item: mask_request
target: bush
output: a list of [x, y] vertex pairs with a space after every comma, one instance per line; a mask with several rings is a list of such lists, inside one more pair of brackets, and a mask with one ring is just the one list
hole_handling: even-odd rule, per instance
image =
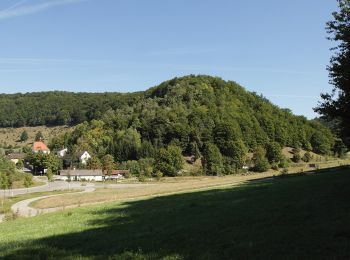
[[289, 165], [289, 161], [287, 157], [283, 156], [282, 157], [278, 165], [280, 169], [281, 168], [287, 168]]
[[159, 171], [157, 171], [154, 175], [154, 176], [158, 181], [163, 177], [163, 173]]
[[258, 160], [253, 168], [253, 171], [260, 172], [265, 172], [269, 170], [271, 166], [270, 165], [267, 158], [260, 158], [262, 159]]
[[311, 154], [308, 152], [306, 152], [303, 157], [302, 160], [305, 162], [310, 162], [311, 158]]
[[292, 161], [296, 163], [300, 162], [301, 159], [300, 150], [299, 148], [294, 148], [293, 150], [293, 154]]

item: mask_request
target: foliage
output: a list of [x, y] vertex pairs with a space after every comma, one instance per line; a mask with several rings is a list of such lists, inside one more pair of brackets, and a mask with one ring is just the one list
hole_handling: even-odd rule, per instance
[[24, 187], [28, 188], [32, 186], [34, 184], [33, 179], [33, 178], [32, 174], [28, 173], [25, 173], [24, 178], [24, 182], [23, 180]]
[[20, 141], [23, 142], [27, 141], [28, 139], [28, 135], [27, 131], [24, 130], [21, 134], [20, 137]]
[[181, 149], [182, 148], [172, 145], [165, 148], [161, 148], [158, 153], [157, 157], [155, 158], [154, 167], [155, 171], [159, 171], [163, 173], [164, 175], [169, 176], [176, 176], [181, 169], [182, 169], [184, 164], [184, 160], [182, 156], [182, 152]]
[[[144, 158], [152, 158], [156, 159], [161, 149], [167, 150], [167, 146], [178, 146], [182, 151], [182, 155], [208, 158], [213, 155], [205, 144], [210, 143], [216, 146], [218, 150], [214, 165], [206, 164], [205, 172], [213, 175], [215, 170], [219, 174], [228, 174], [236, 172], [242, 168], [248, 151], [253, 151], [258, 147], [267, 147], [269, 160], [278, 163], [279, 147], [289, 146], [294, 147], [299, 146], [305, 149], [312, 149], [321, 153], [330, 154], [334, 146], [334, 135], [318, 121], [308, 121], [305, 117], [295, 116], [288, 110], [279, 108], [260, 95], [249, 92], [234, 82], [214, 77], [189, 75], [181, 78], [175, 78], [143, 92], [120, 94], [115, 93], [95, 94], [57, 92], [39, 93], [35, 95], [0, 95], [0, 101], [3, 99], [10, 108], [13, 102], [19, 102], [18, 112], [28, 124], [57, 124], [64, 122], [71, 124], [80, 123], [72, 131], [55, 137], [48, 146], [55, 151], [66, 147], [72, 153], [65, 158], [67, 167], [76, 161], [76, 152], [87, 151], [101, 161], [106, 154], [112, 155], [115, 162], [135, 161]], [[1, 110], [2, 103], [0, 102], [0, 124], [11, 125], [17, 124], [17, 114], [10, 120], [5, 113], [12, 113], [7, 109]], [[36, 102], [37, 96], [41, 97], [42, 107], [33, 109], [30, 115], [25, 112]], [[62, 110], [53, 112], [53, 104]], [[174, 170], [162, 171], [166, 176]], [[55, 97], [57, 101], [49, 103]], [[45, 114], [40, 110], [45, 107]], [[34, 114], [38, 119], [33, 119]]]
[[306, 162], [310, 162], [311, 158], [312, 158], [310, 152], [306, 152], [302, 158], [303, 161]]
[[102, 169], [102, 164], [99, 158], [97, 157], [94, 157], [90, 158], [87, 162], [87, 167], [90, 169], [94, 170], [98, 169]]
[[330, 61], [330, 65], [328, 68], [331, 81], [334, 87], [331, 93], [321, 95], [323, 103], [315, 110], [325, 116], [329, 121], [334, 120], [339, 120], [340, 122], [341, 135], [348, 146], [350, 145], [350, 108], [349, 104], [350, 98], [350, 76], [349, 78], [350, 65], [350, 0], [338, 0], [339, 11], [333, 13], [333, 20], [327, 23], [327, 31], [329, 35], [329, 39], [337, 42], [338, 44], [334, 49], [333, 47], [334, 52]]
[[36, 133], [35, 137], [35, 141], [40, 141], [44, 139], [44, 137], [41, 131], [40, 131]]
[[204, 146], [202, 161], [203, 171], [204, 171], [206, 175], [220, 175], [224, 172], [223, 163], [223, 159], [219, 149], [215, 144], [210, 143], [206, 143]]
[[270, 169], [271, 165], [270, 165], [268, 160], [266, 157], [266, 150], [262, 147], [258, 147], [255, 151], [253, 157], [253, 162], [254, 164], [253, 171], [260, 172], [264, 172]]
[[38, 153], [31, 153], [27, 154], [26, 160], [34, 167], [34, 172], [35, 174], [39, 174], [39, 173], [43, 174], [45, 169], [51, 169], [52, 173], [57, 173], [62, 167], [62, 162], [55, 155], [51, 154], [47, 154], [40, 152]]
[[334, 151], [334, 155], [339, 157], [340, 158], [344, 158], [348, 149], [347, 148], [346, 146], [341, 139], [336, 139], [335, 142], [333, 150]]
[[296, 163], [299, 162], [300, 162], [301, 158], [300, 152], [301, 152], [299, 148], [294, 148], [292, 152], [293, 152], [293, 154], [292, 161]]
[[49, 182], [52, 182], [53, 180], [53, 173], [51, 169], [52, 168], [48, 168], [46, 174], [47, 177]]
[[105, 155], [102, 159], [102, 170], [107, 172], [107, 175], [111, 175], [113, 168], [114, 170], [115, 164], [114, 159], [112, 155], [106, 154], [108, 155]]
[[270, 163], [278, 163], [281, 161], [282, 157], [282, 149], [279, 143], [275, 142], [270, 142], [272, 143], [268, 143], [266, 147], [266, 156]]

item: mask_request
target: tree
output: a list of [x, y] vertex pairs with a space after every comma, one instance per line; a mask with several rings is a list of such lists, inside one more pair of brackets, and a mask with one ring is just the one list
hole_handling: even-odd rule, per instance
[[23, 165], [23, 160], [19, 160], [16, 165], [16, 168], [19, 170], [23, 170], [24, 164]]
[[341, 134], [345, 142], [349, 147], [350, 143], [350, 79], [349, 75], [350, 69], [350, 0], [338, 0], [339, 10], [333, 13], [333, 20], [328, 22], [326, 28], [329, 35], [329, 39], [338, 43], [337, 47], [333, 48], [334, 52], [328, 68], [330, 78], [331, 78], [330, 82], [333, 86], [333, 91], [330, 93], [320, 95], [324, 102], [318, 106], [315, 110], [330, 120], [335, 119], [340, 119], [341, 123]]
[[21, 134], [20, 137], [20, 141], [23, 142], [27, 141], [28, 139], [28, 135], [27, 131], [24, 130]]
[[93, 170], [102, 169], [102, 164], [98, 157], [94, 157], [90, 158], [87, 162], [87, 166], [88, 168]]
[[257, 172], [264, 172], [270, 169], [270, 167], [271, 167], [267, 158], [266, 157], [266, 150], [262, 147], [258, 147], [255, 151], [253, 157], [253, 161], [254, 165], [253, 170]]
[[294, 148], [292, 152], [293, 152], [293, 154], [292, 161], [296, 163], [299, 162], [300, 162], [301, 159], [300, 150], [299, 148]]
[[270, 163], [279, 163], [282, 158], [282, 150], [280, 144], [276, 142], [271, 142], [267, 144], [266, 149], [266, 156]]
[[326, 136], [320, 132], [316, 132], [312, 135], [311, 140], [311, 144], [313, 148], [313, 152], [317, 153], [318, 154], [322, 154], [324, 155], [329, 153], [331, 149], [331, 144]]
[[227, 142], [225, 147], [221, 150], [220, 151], [224, 158], [224, 163], [225, 173], [227, 174], [236, 173], [244, 166], [246, 155], [248, 151], [243, 141], [241, 140], [232, 140]]
[[343, 158], [345, 155], [347, 151], [347, 148], [341, 139], [336, 139], [333, 150], [334, 150], [334, 154], [340, 158]]
[[154, 167], [155, 171], [159, 171], [163, 173], [164, 175], [169, 176], [176, 176], [181, 169], [183, 168], [184, 162], [182, 155], [182, 151], [180, 147], [171, 145], [166, 148], [161, 148], [158, 153], [157, 157], [155, 158]]
[[0, 172], [0, 189], [4, 190], [4, 201], [5, 199], [6, 192], [5, 194], [6, 189], [8, 189], [8, 176], [4, 173]]
[[36, 133], [35, 137], [35, 141], [40, 141], [44, 139], [44, 137], [41, 131], [40, 131]]
[[310, 162], [311, 158], [311, 156], [310, 152], [306, 152], [302, 158], [303, 161], [306, 162]]
[[102, 170], [107, 173], [108, 177], [109, 176], [112, 174], [113, 169], [115, 166], [114, 159], [112, 155], [106, 154], [108, 155], [105, 155], [102, 159]]
[[215, 144], [209, 143], [205, 143], [203, 151], [202, 164], [204, 172], [207, 175], [221, 175], [223, 172], [223, 159], [219, 149]]
[[33, 177], [30, 173], [26, 173], [24, 177], [24, 183], [23, 183], [26, 188], [27, 188], [27, 192], [28, 192], [28, 188], [33, 185]]
[[53, 173], [50, 167], [48, 170], [47, 168], [46, 176], [47, 174], [48, 181], [49, 183], [53, 182]]

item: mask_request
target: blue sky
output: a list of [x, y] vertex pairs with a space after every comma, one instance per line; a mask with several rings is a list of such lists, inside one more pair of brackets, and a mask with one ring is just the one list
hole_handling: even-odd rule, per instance
[[147, 89], [173, 77], [191, 74], [207, 74], [238, 82], [247, 89], [262, 94], [281, 107], [290, 108], [294, 113], [312, 118], [316, 115], [311, 109], [317, 105], [320, 92], [330, 91], [326, 69], [331, 54], [329, 48], [335, 44], [326, 40], [325, 24], [331, 17], [331, 12], [337, 9], [336, 0], [264, 0], [115, 0], [0, 0], [0, 93], [7, 93], [55, 90], [101, 92], [108, 91], [129, 92]]

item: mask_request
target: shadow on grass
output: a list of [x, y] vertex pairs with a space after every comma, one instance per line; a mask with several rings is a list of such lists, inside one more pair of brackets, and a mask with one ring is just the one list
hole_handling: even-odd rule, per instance
[[[56, 236], [49, 235], [41, 239], [30, 241], [7, 248], [5, 258], [47, 259], [51, 258], [70, 259], [81, 258], [106, 259], [253, 259], [348, 259], [350, 255], [350, 209], [349, 205], [350, 193], [350, 175], [348, 169], [337, 169], [330, 174], [320, 174], [303, 176], [299, 178], [289, 178], [277, 179], [268, 182], [248, 183], [242, 186], [175, 195], [119, 204], [113, 204], [93, 210], [85, 209], [85, 214], [91, 215], [82, 232], [74, 232]], [[81, 209], [64, 213], [68, 222], [80, 217]]]

